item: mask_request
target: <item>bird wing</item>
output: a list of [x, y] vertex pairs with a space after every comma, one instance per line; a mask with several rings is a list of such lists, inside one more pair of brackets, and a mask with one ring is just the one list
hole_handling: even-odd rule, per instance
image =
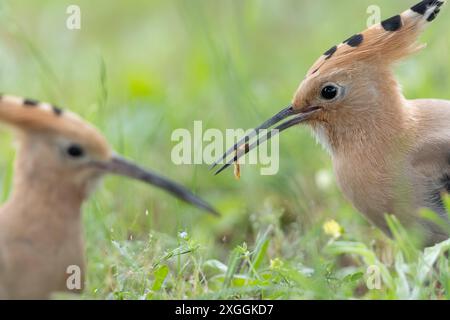
[[410, 155], [410, 161], [417, 186], [422, 186], [422, 192], [425, 196], [425, 206], [437, 212], [448, 219], [442, 199], [442, 193], [446, 192], [450, 194], [450, 101], [438, 100], [414, 100], [412, 104], [415, 109], [416, 129], [416, 139]]

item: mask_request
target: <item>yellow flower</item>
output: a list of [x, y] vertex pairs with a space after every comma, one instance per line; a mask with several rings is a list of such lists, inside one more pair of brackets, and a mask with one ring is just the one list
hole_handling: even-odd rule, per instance
[[273, 259], [270, 260], [270, 269], [273, 270], [278, 270], [282, 268], [284, 264], [283, 261], [278, 258], [274, 258], [276, 259], [271, 260]]
[[340, 237], [343, 233], [343, 229], [339, 224], [339, 223], [332, 219], [328, 220], [323, 224], [323, 229], [325, 233], [326, 234], [336, 239]]

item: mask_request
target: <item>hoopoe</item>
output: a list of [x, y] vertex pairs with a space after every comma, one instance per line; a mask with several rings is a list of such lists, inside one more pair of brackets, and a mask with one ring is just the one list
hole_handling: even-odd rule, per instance
[[0, 121], [14, 129], [18, 140], [18, 153], [15, 165], [14, 185], [11, 197], [0, 209], [0, 299], [33, 298], [48, 298], [51, 293], [57, 291], [67, 291], [66, 281], [68, 266], [78, 266], [84, 276], [84, 253], [81, 214], [82, 203], [89, 195], [100, 178], [107, 173], [133, 178], [156, 186], [191, 204], [215, 214], [218, 214], [210, 205], [180, 185], [141, 167], [115, 154], [99, 131], [76, 115], [46, 103], [10, 96], [0, 96]]
[[[425, 244], [431, 244], [448, 238], [448, 234], [436, 224], [421, 218], [420, 208], [430, 208], [447, 223], [447, 217], [441, 196], [442, 192], [450, 192], [450, 101], [431, 99], [406, 100], [391, 70], [394, 63], [421, 49], [423, 45], [418, 44], [417, 38], [426, 26], [435, 19], [445, 1], [424, 0], [407, 10], [365, 30], [326, 51], [313, 65], [295, 93], [291, 104], [243, 138], [213, 164], [225, 163], [215, 174], [221, 172], [248, 152], [276, 134], [301, 123], [307, 124], [320, 142], [330, 153], [338, 185], [348, 200], [374, 224], [389, 234], [389, 229], [385, 218], [385, 214], [394, 214], [406, 227], [419, 231]], [[261, 130], [276, 129], [260, 136]], [[257, 136], [256, 142], [248, 143]], [[276, 126], [280, 121], [291, 118]], [[237, 150], [237, 155], [229, 158]]]

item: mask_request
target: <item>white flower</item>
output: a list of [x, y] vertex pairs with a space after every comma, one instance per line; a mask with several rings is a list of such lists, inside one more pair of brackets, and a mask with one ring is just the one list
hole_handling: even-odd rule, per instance
[[317, 172], [315, 176], [315, 181], [318, 188], [322, 190], [326, 190], [330, 188], [332, 186], [333, 180], [333, 175], [330, 171], [326, 169], [322, 169]]
[[188, 237], [188, 233], [185, 231], [181, 231], [183, 232], [179, 232], [179, 238], [183, 239], [187, 239]]

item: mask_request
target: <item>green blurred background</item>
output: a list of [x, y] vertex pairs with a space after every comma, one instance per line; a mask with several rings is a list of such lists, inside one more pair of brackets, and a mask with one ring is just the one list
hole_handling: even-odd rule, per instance
[[[296, 128], [280, 137], [280, 172], [274, 176], [260, 176], [258, 166], [243, 166], [241, 181], [234, 180], [231, 170], [215, 177], [204, 164], [176, 166], [170, 161], [172, 131], [177, 128], [193, 129], [193, 120], [203, 120], [203, 129], [252, 128], [288, 104], [294, 91], [310, 66], [325, 50], [365, 28], [370, 4], [380, 6], [382, 17], [387, 18], [404, 10], [418, 1], [361, 0], [281, 1], [255, 0], [148, 0], [120, 1], [13, 0], [0, 2], [0, 91], [51, 102], [76, 112], [99, 128], [117, 151], [188, 186], [224, 213], [220, 218], [211, 217], [153, 188], [120, 178], [108, 178], [85, 206], [84, 214], [88, 265], [88, 285], [85, 298], [143, 298], [231, 297], [227, 295], [216, 295], [203, 263], [213, 259], [227, 264], [234, 247], [245, 242], [252, 246], [258, 235], [271, 225], [270, 242], [263, 258], [266, 264], [278, 258], [292, 265], [310, 266], [315, 269], [337, 261], [323, 256], [321, 251], [328, 239], [321, 229], [325, 220], [332, 218], [341, 224], [348, 238], [370, 245], [375, 238], [383, 238], [380, 232], [370, 227], [342, 196], [335, 184], [329, 157], [315, 141], [306, 128]], [[440, 16], [420, 39], [430, 46], [396, 68], [406, 97], [450, 98], [450, 33], [450, 14], [445, 7]], [[3, 129], [0, 138], [0, 171], [2, 200], [9, 195], [14, 155], [11, 135]], [[81, 7], [81, 30], [66, 29], [67, 7], [73, 3]], [[179, 233], [184, 231], [195, 244], [193, 252], [165, 259], [166, 252], [183, 246]], [[354, 294], [324, 289], [321, 295], [313, 289], [310, 295], [286, 294], [281, 297], [310, 297], [343, 298]], [[160, 259], [169, 267], [171, 279], [164, 280], [160, 288], [153, 287]], [[260, 297], [253, 294], [240, 297]]]

